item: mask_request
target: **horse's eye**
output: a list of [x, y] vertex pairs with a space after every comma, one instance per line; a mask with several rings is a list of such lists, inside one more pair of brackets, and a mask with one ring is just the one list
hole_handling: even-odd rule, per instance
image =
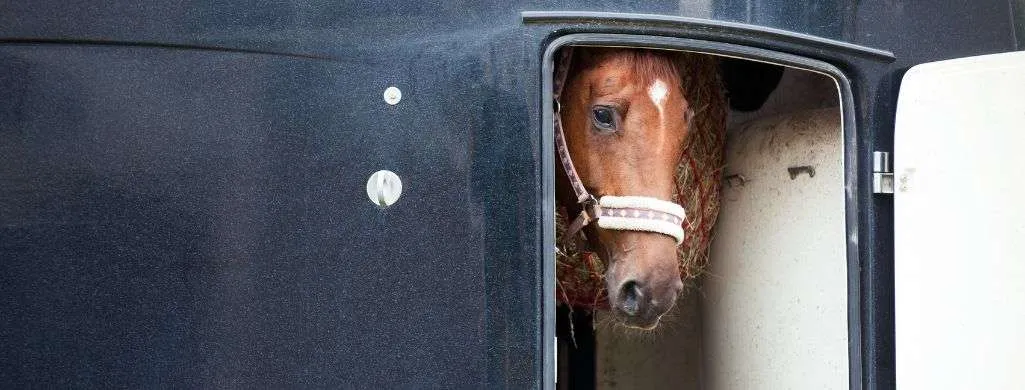
[[610, 131], [616, 130], [615, 123], [615, 113], [612, 108], [600, 106], [593, 108], [592, 113], [593, 121], [596, 127], [601, 130]]

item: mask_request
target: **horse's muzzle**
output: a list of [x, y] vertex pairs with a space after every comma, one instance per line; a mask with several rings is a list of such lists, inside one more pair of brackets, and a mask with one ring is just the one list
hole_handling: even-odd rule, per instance
[[[628, 279], [621, 284], [610, 297], [614, 313], [624, 325], [635, 328], [649, 330], [657, 326], [659, 319], [672, 308], [684, 286], [677, 276], [674, 281], [667, 283], [660, 283], [654, 284], [635, 279]], [[660, 289], [657, 284], [664, 284]]]

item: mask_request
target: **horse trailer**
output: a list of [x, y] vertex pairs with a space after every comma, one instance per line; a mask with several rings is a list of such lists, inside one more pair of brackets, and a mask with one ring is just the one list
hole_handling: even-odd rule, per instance
[[[303, 1], [98, 3], [40, 0], [0, 4], [0, 382], [4, 387], [369, 388], [666, 388], [699, 389], [793, 388], [1025, 388], [1025, 335], [1025, 207], [1025, 187], [1014, 178], [1025, 166], [1025, 14], [1024, 1], [750, 1], [362, 2]], [[603, 311], [574, 313], [556, 298], [556, 119], [555, 84], [560, 50], [591, 47], [643, 49], [714, 57], [728, 103], [718, 219], [712, 232], [706, 272], [690, 281], [665, 321], [653, 332], [622, 331]]]

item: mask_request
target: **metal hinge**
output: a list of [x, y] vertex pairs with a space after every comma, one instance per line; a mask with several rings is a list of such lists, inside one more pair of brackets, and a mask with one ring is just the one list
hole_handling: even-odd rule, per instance
[[894, 175], [891, 166], [889, 152], [873, 151], [873, 172], [872, 181], [873, 193], [880, 194], [894, 194]]

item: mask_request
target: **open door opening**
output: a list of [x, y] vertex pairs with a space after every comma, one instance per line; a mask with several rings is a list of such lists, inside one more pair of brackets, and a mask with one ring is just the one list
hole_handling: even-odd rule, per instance
[[772, 387], [819, 388], [846, 388], [849, 382], [848, 264], [845, 201], [844, 133], [839, 82], [823, 73], [740, 58], [716, 57], [730, 98], [720, 193], [721, 205], [708, 254], [708, 265], [699, 276], [690, 280], [675, 306], [654, 331], [626, 330], [606, 310], [586, 311], [561, 309], [558, 313], [558, 389], [598, 388], [605, 389], [649, 388], [712, 389]]

